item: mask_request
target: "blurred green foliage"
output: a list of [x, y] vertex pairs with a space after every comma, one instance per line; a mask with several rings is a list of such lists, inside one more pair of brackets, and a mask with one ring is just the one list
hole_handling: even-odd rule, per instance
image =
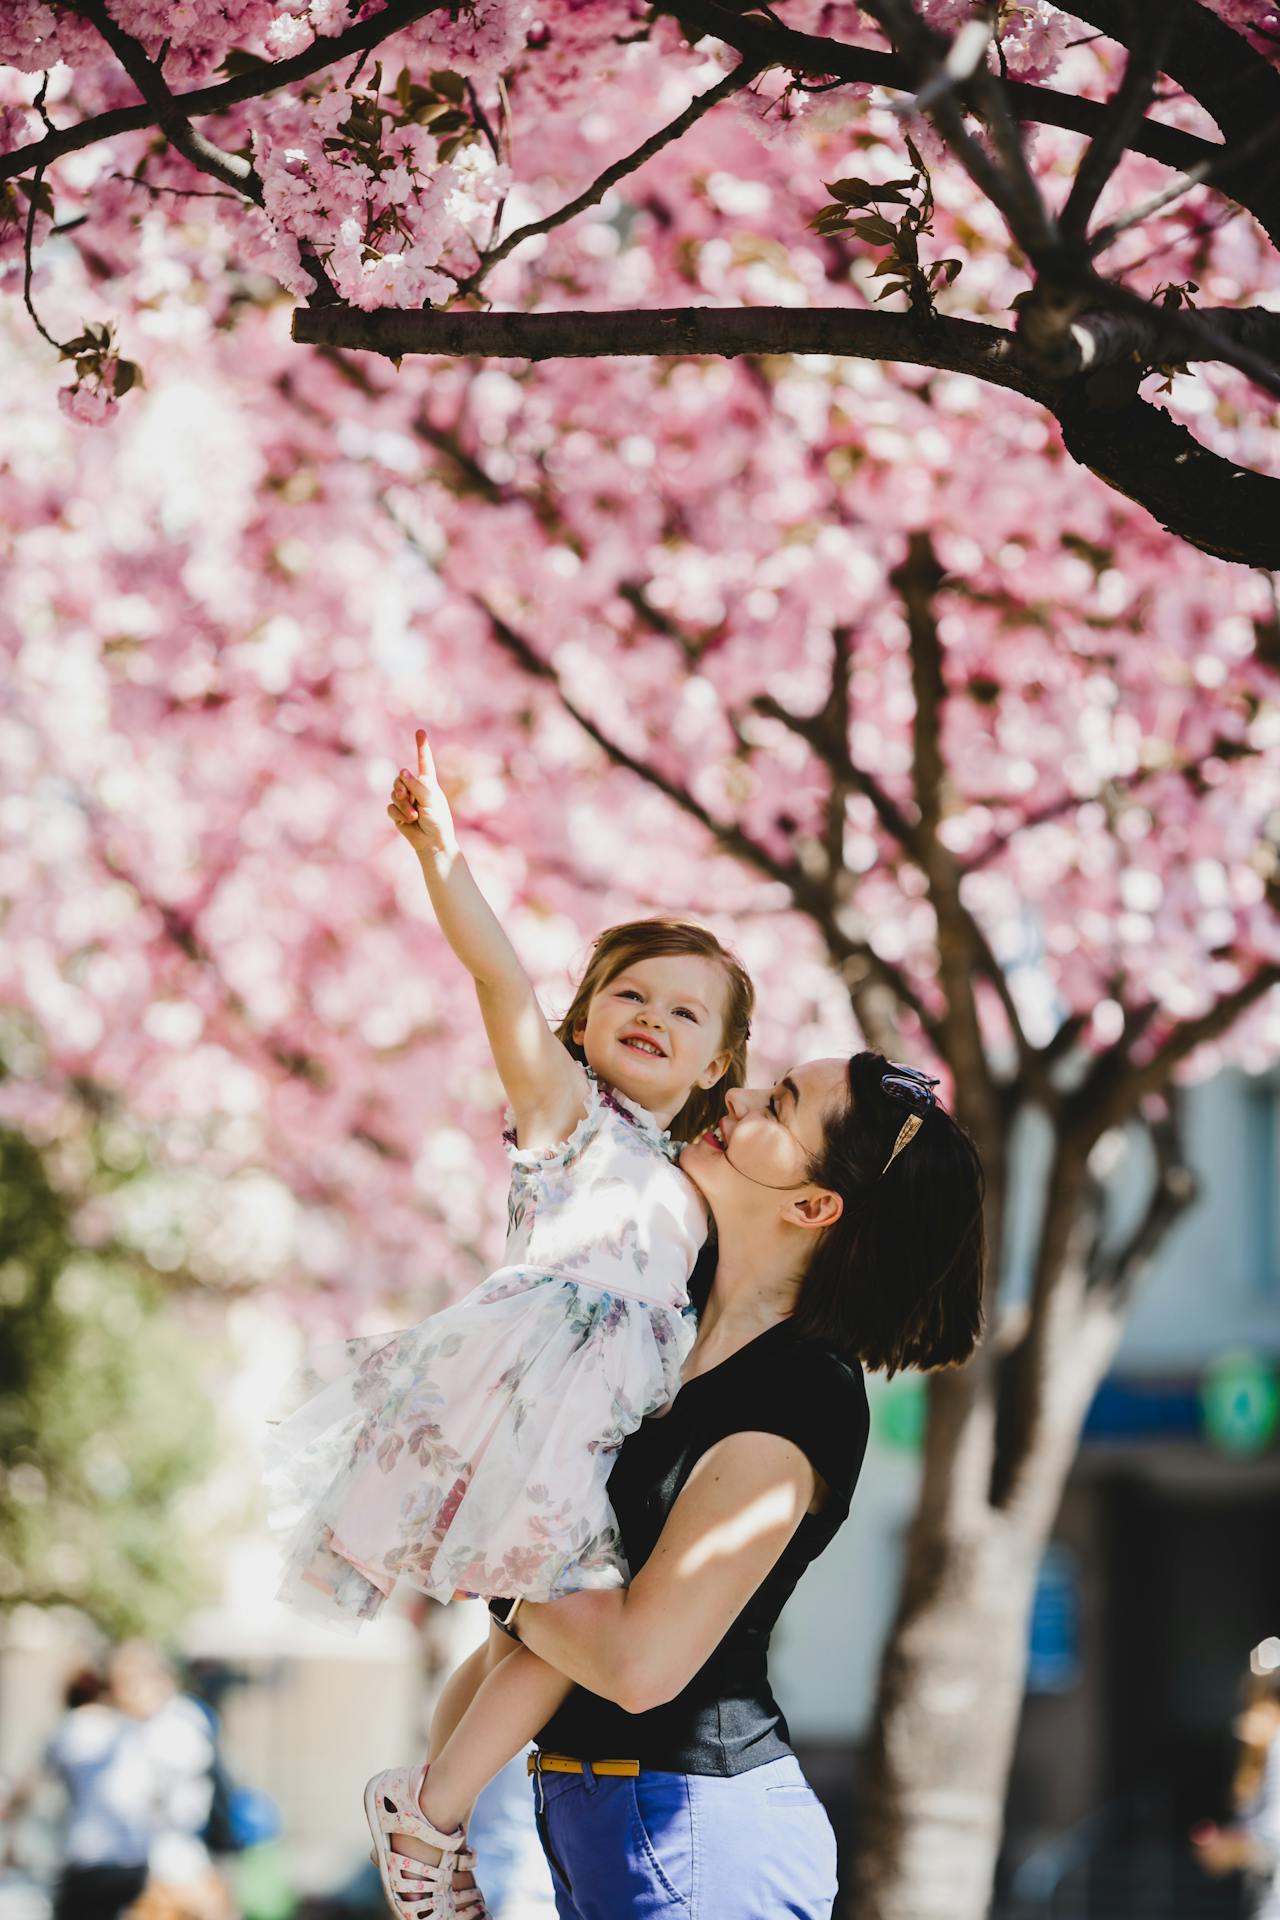
[[72, 1604], [87, 1614], [112, 1638], [139, 1632], [163, 1639], [212, 1587], [211, 1568], [189, 1552], [190, 1529], [179, 1526], [175, 1511], [179, 1494], [204, 1480], [215, 1454], [215, 1417], [202, 1383], [199, 1351], [172, 1314], [169, 1291], [139, 1255], [126, 1248], [87, 1249], [76, 1241], [73, 1206], [56, 1188], [37, 1148], [18, 1133], [0, 1127], [0, 1606]]

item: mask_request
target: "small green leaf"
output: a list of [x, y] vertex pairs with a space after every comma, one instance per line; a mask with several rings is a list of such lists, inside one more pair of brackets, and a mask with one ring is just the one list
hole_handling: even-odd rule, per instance
[[910, 289], [907, 282], [900, 280], [887, 282], [877, 292], [875, 297], [878, 301], [891, 293], [898, 292], [909, 293]]
[[826, 189], [836, 200], [849, 205], [864, 205], [869, 198], [872, 191], [870, 183], [860, 177], [854, 176], [825, 182]]
[[897, 230], [883, 217], [876, 215], [869, 215], [858, 219], [850, 223], [851, 231], [861, 238], [875, 245], [892, 245], [898, 238]]
[[443, 102], [430, 100], [414, 108], [412, 117], [420, 126], [431, 126], [446, 119], [458, 120], [457, 110]]
[[42, 179], [37, 187], [25, 178], [20, 178], [15, 183], [19, 191], [23, 193], [29, 201], [34, 198], [38, 210], [51, 217], [55, 211], [51, 187], [48, 181]]
[[257, 71], [271, 63], [263, 57], [247, 49], [233, 48], [226, 55], [216, 71], [231, 79]]
[[444, 99], [458, 103], [464, 102], [466, 95], [466, 82], [463, 76], [450, 71], [432, 71], [429, 76], [431, 86], [437, 95]]

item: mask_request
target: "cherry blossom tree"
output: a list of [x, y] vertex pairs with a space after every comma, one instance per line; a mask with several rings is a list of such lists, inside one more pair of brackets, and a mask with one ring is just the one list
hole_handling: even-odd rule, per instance
[[[990, 1337], [972, 1366], [932, 1381], [923, 1482], [871, 1748], [860, 1916], [978, 1916], [990, 1892], [1037, 1559], [1133, 1287], [1194, 1188], [1178, 1140], [1178, 1084], [1229, 1057], [1260, 1068], [1278, 1051], [1277, 778], [1276, 435], [1268, 397], [1275, 199], [1273, 16], [1255, 5], [1144, 8], [1010, 6], [978, 37], [963, 5], [897, 6], [418, 6], [43, 6], [3, 5], [8, 207], [1, 630], [10, 696], [0, 723], [3, 1049], [0, 1116], [43, 1147], [106, 1124], [123, 1165], [150, 1152], [180, 1179], [177, 1259], [206, 1287], [272, 1286], [319, 1330], [425, 1310], [497, 1248], [496, 1090], [475, 1021], [382, 810], [414, 721], [428, 721], [478, 868], [554, 1011], [593, 928], [635, 909], [699, 911], [731, 935], [762, 983], [761, 1060], [861, 1039], [937, 1067], [989, 1170]], [[1054, 1134], [1029, 1271], [1012, 1272], [1008, 1182], [1020, 1132], [1039, 1114]], [[1108, 1229], [1108, 1172], [1123, 1149], [1146, 1170], [1150, 1204], [1124, 1240]], [[88, 1183], [76, 1197], [85, 1241], [117, 1232], [121, 1200]], [[73, 364], [61, 411], [50, 406], [51, 339]], [[264, 1231], [269, 1173], [280, 1238]]]
[[[1063, 11], [1043, 0], [979, 9], [969, 0], [808, 0], [780, 13], [712, 0], [547, 0], [397, 0], [343, 8], [334, 0], [190, 0], [176, 12], [90, 0], [9, 0], [0, 17], [0, 60], [42, 82], [8, 89], [0, 241], [35, 323], [77, 368], [62, 400], [86, 423], [103, 419], [137, 374], [102, 320], [53, 336], [30, 300], [37, 242], [69, 231], [87, 267], [130, 251], [141, 196], [160, 202], [181, 234], [193, 194], [213, 195], [238, 259], [269, 271], [306, 304], [295, 317], [298, 340], [402, 352], [545, 354], [835, 352], [958, 371], [1031, 396], [1055, 416], [1069, 452], [1205, 550], [1267, 566], [1276, 564], [1277, 494], [1247, 435], [1194, 437], [1140, 391], [1144, 378], [1194, 363], [1249, 389], [1232, 407], [1262, 417], [1280, 390], [1280, 321], [1257, 293], [1280, 228], [1280, 16], [1269, 0], [1178, 0], [1160, 9], [1114, 0]], [[570, 310], [531, 266], [531, 247], [675, 146], [698, 214], [641, 236], [648, 296], [665, 282], [693, 295], [685, 308], [619, 307], [608, 271], [593, 276], [609, 310]], [[737, 219], [695, 175], [710, 115], [722, 157], [735, 147], [716, 110], [724, 103], [775, 146], [765, 229], [789, 257], [793, 288], [781, 306], [739, 297], [741, 276], [716, 270], [705, 218]], [[578, 125], [587, 101], [605, 114], [618, 152], [570, 197], [542, 204], [583, 170]], [[896, 164], [893, 178], [828, 173], [853, 146]], [[59, 218], [48, 171], [73, 156], [87, 157], [61, 173]], [[71, 120], [55, 123], [48, 98], [55, 78]], [[654, 109], [678, 94], [682, 110], [655, 129]], [[1213, 244], [1218, 226], [1239, 219], [1231, 247]], [[895, 296], [901, 311], [874, 311], [870, 294]], [[926, 156], [950, 168], [935, 192]]]

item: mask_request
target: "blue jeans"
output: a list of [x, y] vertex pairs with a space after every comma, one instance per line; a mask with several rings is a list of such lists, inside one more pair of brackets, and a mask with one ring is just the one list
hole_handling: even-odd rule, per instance
[[550, 1864], [559, 1920], [824, 1920], [829, 1920], [837, 1891], [835, 1838], [823, 1807], [804, 1778], [796, 1758], [789, 1755], [740, 1775], [724, 1777], [643, 1770], [637, 1777], [547, 1773], [533, 1777], [539, 1835]]

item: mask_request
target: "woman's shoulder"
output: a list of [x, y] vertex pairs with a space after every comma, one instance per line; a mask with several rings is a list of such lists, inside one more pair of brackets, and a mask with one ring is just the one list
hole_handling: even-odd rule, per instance
[[779, 1343], [773, 1371], [777, 1390], [801, 1402], [809, 1402], [861, 1424], [869, 1423], [868, 1403], [863, 1368], [855, 1355], [843, 1353], [819, 1339], [805, 1337], [793, 1332]]
[[769, 1336], [757, 1343], [752, 1371], [734, 1382], [733, 1407], [723, 1409], [731, 1431], [772, 1433], [795, 1443], [831, 1488], [839, 1491], [846, 1506], [859, 1476], [869, 1436], [870, 1418], [863, 1371], [856, 1358], [845, 1356], [821, 1341], [800, 1337], [784, 1322]]

